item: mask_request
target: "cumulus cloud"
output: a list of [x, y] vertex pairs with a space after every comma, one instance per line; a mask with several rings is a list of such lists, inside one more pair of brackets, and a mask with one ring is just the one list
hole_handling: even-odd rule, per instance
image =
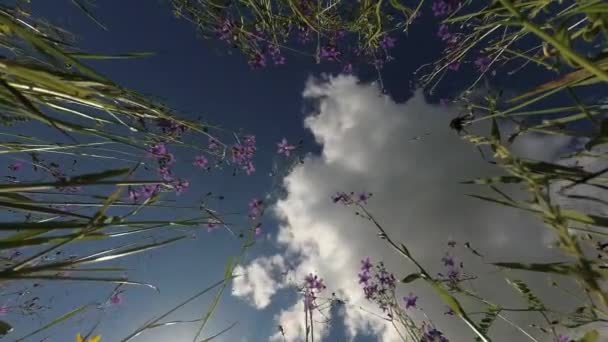
[[[403, 242], [420, 262], [434, 272], [442, 271], [440, 260], [447, 248], [446, 243], [449, 239], [470, 243], [492, 260], [532, 259], [539, 262], [550, 260], [556, 255], [546, 247], [547, 240], [541, 225], [526, 213], [497, 206], [465, 196], [483, 190], [474, 186], [458, 184], [461, 180], [498, 173], [497, 169], [483, 160], [476, 149], [463, 141], [447, 127], [456, 110], [427, 103], [422, 93], [418, 91], [407, 103], [396, 103], [390, 98], [380, 94], [376, 86], [360, 83], [353, 76], [340, 76], [334, 78], [309, 80], [303, 93], [305, 98], [316, 102], [315, 111], [308, 115], [305, 124], [322, 148], [321, 155], [310, 155], [284, 179], [286, 196], [275, 203], [274, 210], [280, 223], [277, 242], [284, 251], [283, 256], [260, 257], [238, 271], [248, 274], [241, 280], [235, 280], [233, 293], [248, 300], [259, 308], [267, 307], [276, 291], [288, 285], [282, 277], [272, 277], [278, 267], [285, 266], [284, 259], [294, 264], [292, 276], [299, 280], [312, 271], [325, 279], [329, 293], [334, 292], [345, 298], [346, 306], [342, 316], [348, 336], [373, 335], [384, 341], [398, 341], [398, 335], [385, 321], [370, 313], [379, 311], [365, 300], [357, 278], [361, 258], [368, 256], [377, 261], [382, 260], [400, 278], [416, 270], [387, 247], [386, 242], [379, 240], [372, 224], [354, 215], [352, 209], [333, 204], [330, 197], [338, 191], [373, 192], [369, 209], [395, 240]], [[471, 335], [461, 321], [444, 316], [445, 306], [424, 284], [413, 283], [399, 288], [402, 293], [413, 291], [420, 295], [419, 304], [440, 327], [456, 336], [455, 340], [471, 340]], [[522, 302], [498, 273], [467, 254], [461, 246], [458, 255], [476, 270], [484, 279], [476, 290], [483, 294], [501, 293], [497, 299], [507, 299], [514, 305]], [[277, 323], [284, 327], [286, 341], [301, 341], [305, 335], [302, 302], [298, 302], [276, 314]], [[549, 143], [536, 141], [542, 137], [522, 138], [518, 143], [520, 152], [532, 156], [554, 157], [571, 142], [558, 137]], [[314, 328], [316, 336], [327, 336], [330, 330], [329, 324], [320, 324]], [[504, 324], [495, 330], [497, 334], [518, 334]], [[423, 320], [419, 311], [413, 314]], [[272, 338], [283, 340], [278, 334]]]
[[232, 295], [245, 298], [258, 309], [264, 308], [270, 304], [270, 299], [274, 293], [282, 287], [282, 283], [277, 282], [273, 279], [277, 277], [275, 273], [282, 271], [285, 267], [284, 259], [279, 254], [271, 257], [261, 257], [256, 259], [245, 267], [238, 265], [233, 272], [239, 276], [233, 281]]

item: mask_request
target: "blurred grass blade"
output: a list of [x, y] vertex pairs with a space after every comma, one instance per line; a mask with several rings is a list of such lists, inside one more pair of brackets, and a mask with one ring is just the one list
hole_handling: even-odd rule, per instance
[[87, 304], [80, 307], [70, 311], [67, 313], [59, 317], [48, 323], [28, 334], [16, 340], [15, 342], [23, 341], [23, 340], [39, 333], [61, 323], [82, 312], [92, 305], [91, 304]]
[[82, 0], [72, 0], [72, 3], [76, 5], [79, 9], [95, 23], [103, 29], [107, 31], [108, 31], [107, 27], [100, 22], [86, 6], [87, 5], [83, 4]]

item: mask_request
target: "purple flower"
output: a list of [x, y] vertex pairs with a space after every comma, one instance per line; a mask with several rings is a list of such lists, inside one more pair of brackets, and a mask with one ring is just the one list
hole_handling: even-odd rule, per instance
[[151, 184], [149, 185], [144, 185], [141, 189], [140, 187], [139, 196], [144, 200], [145, 200], [155, 195], [160, 190], [160, 186]]
[[216, 31], [218, 34], [220, 40], [223, 40], [228, 41], [232, 40], [235, 34], [236, 28], [234, 24], [231, 20], [227, 19], [224, 19], [216, 29]]
[[346, 74], [351, 74], [353, 71], [353, 65], [350, 63], [348, 63], [344, 65], [342, 72]]
[[560, 334], [555, 337], [555, 342], [568, 342], [572, 340], [567, 336]]
[[195, 166], [204, 169], [207, 167], [208, 163], [208, 161], [206, 157], [202, 155], [198, 155], [200, 156], [196, 156], [194, 161], [193, 164]]
[[208, 149], [213, 151], [214, 150], [218, 149], [220, 146], [219, 141], [216, 139], [211, 137], [209, 138]]
[[259, 237], [263, 232], [262, 227], [261, 229], [261, 225], [259, 225], [255, 227], [254, 232], [254, 236]]
[[441, 259], [444, 264], [444, 266], [454, 266], [455, 262], [454, 263], [454, 258], [448, 254], [447, 254]]
[[23, 166], [23, 162], [19, 161], [16, 161], [9, 165], [8, 168], [10, 171], [15, 172], [19, 171], [22, 167]]
[[171, 120], [162, 118], [157, 120], [157, 126], [161, 129], [163, 133], [167, 133], [172, 135], [182, 133], [186, 131], [187, 127], [173, 120]]
[[369, 257], [364, 258], [366, 259], [361, 260], [361, 270], [366, 273], [370, 271], [373, 266], [371, 262]]
[[263, 201], [256, 198], [253, 198], [249, 203], [249, 211], [248, 215], [250, 219], [255, 220], [259, 218], [262, 214], [263, 210]]
[[10, 308], [9, 307], [5, 305], [1, 305], [0, 308], [0, 316], [4, 316], [10, 312]]
[[338, 61], [340, 56], [341, 56], [341, 52], [333, 45], [326, 45], [320, 48], [320, 57], [321, 59], [325, 59], [329, 61]]
[[190, 185], [189, 181], [185, 179], [179, 179], [174, 182], [173, 181], [173, 186], [177, 194], [180, 194], [186, 191]]
[[441, 16], [448, 15], [459, 7], [460, 7], [461, 3], [459, 0], [435, 0], [435, 1], [432, 6], [432, 9], [434, 16]]
[[272, 59], [275, 65], [284, 65], [286, 60], [284, 56], [282, 55], [278, 46], [274, 45], [270, 45], [268, 48], [268, 52]]
[[381, 40], [380, 43], [380, 45], [383, 49], [388, 50], [394, 47], [395, 47], [397, 39], [385, 34]]
[[455, 282], [459, 280], [460, 273], [458, 269], [452, 267], [452, 268], [449, 269], [448, 272], [447, 276], [450, 281], [454, 281]]
[[412, 293], [410, 292], [408, 296], [407, 296], [402, 299], [404, 300], [406, 309], [412, 308], [416, 308], [416, 304], [418, 297], [419, 296], [416, 296]]
[[154, 156], [157, 157], [161, 158], [168, 154], [168, 151], [165, 144], [163, 143], [158, 143], [153, 145], [149, 148], [148, 152]]
[[130, 186], [128, 188], [128, 196], [133, 202], [137, 201], [140, 195], [138, 191]]
[[120, 305], [122, 302], [123, 304], [123, 299], [121, 295], [118, 293], [116, 293], [111, 296], [109, 300], [110, 304], [115, 305]]
[[264, 55], [257, 51], [251, 55], [249, 60], [248, 62], [250, 66], [254, 69], [260, 69], [265, 67], [266, 65], [266, 59]]
[[440, 25], [437, 35], [441, 40], [446, 41], [451, 40], [449, 39], [453, 36], [452, 35], [449, 31], [449, 27], [447, 26], [449, 25], [443, 24], [441, 25]]
[[487, 56], [479, 56], [475, 61], [474, 63], [479, 72], [483, 72], [482, 73], [486, 72], [489, 68], [492, 60]]
[[332, 199], [334, 203], [338, 203], [339, 202], [344, 205], [350, 205], [354, 203], [353, 197], [355, 193], [348, 194], [344, 192], [339, 192], [335, 194], [337, 195], [332, 196]]
[[433, 329], [428, 330], [424, 333], [423, 338], [421, 341], [428, 342], [449, 342], [449, 341], [444, 335], [443, 337], [443, 333], [435, 328], [431, 328]]
[[247, 135], [243, 136], [243, 145], [250, 147], [255, 146], [256, 142], [256, 137], [253, 135]]
[[169, 168], [165, 166], [162, 166], [157, 169], [158, 173], [165, 182], [171, 182], [174, 180], [173, 177], [172, 172]]
[[369, 280], [371, 279], [371, 275], [368, 273], [364, 271], [364, 272], [358, 274], [359, 280], [359, 284], [365, 284], [367, 285]]
[[372, 196], [372, 193], [359, 193], [357, 200], [358, 203], [361, 204], [367, 204], [367, 200]]
[[249, 161], [243, 166], [243, 169], [248, 176], [254, 173], [256, 170], [254, 165], [253, 162]]
[[319, 278], [317, 275], [313, 275], [311, 272], [310, 274], [306, 276], [304, 280], [305, 282], [305, 288], [314, 291], [320, 292], [326, 288], [326, 287], [323, 282], [323, 279]]
[[311, 29], [307, 26], [302, 26], [299, 28], [298, 35], [298, 39], [301, 44], [306, 44], [312, 41], [311, 33]]
[[295, 149], [296, 147], [292, 145], [289, 145], [289, 144], [286, 138], [283, 138], [281, 142], [277, 143], [278, 148], [277, 153], [279, 154], [283, 154], [287, 157], [289, 157], [291, 153], [291, 151]]
[[460, 62], [456, 61], [454, 62], [453, 62], [448, 65], [448, 69], [454, 71], [458, 71], [460, 67]]

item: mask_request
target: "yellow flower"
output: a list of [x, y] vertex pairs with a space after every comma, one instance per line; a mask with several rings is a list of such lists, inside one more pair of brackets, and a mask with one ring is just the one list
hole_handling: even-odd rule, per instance
[[101, 335], [98, 335], [91, 337], [85, 341], [81, 334], [77, 334], [76, 338], [76, 342], [101, 342]]

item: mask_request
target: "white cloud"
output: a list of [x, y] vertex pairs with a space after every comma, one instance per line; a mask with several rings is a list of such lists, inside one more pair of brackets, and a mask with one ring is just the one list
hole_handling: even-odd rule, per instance
[[[508, 209], [467, 197], [465, 193], [478, 193], [483, 188], [461, 185], [459, 181], [496, 173], [497, 169], [482, 160], [477, 150], [460, 139], [448, 126], [456, 111], [427, 103], [419, 91], [406, 103], [398, 104], [378, 91], [376, 87], [359, 83], [352, 76], [341, 76], [326, 80], [310, 79], [303, 96], [318, 102], [317, 113], [311, 113], [304, 122], [322, 148], [321, 156], [310, 155], [283, 180], [287, 196], [277, 202], [274, 210], [281, 223], [277, 241], [285, 250], [286, 259], [296, 262], [294, 278], [301, 279], [309, 272], [315, 272], [325, 279], [329, 292], [343, 293], [347, 299], [344, 321], [349, 336], [373, 334], [383, 341], [398, 341], [394, 330], [366, 311], [379, 312], [365, 300], [356, 277], [361, 257], [369, 256], [375, 260], [383, 260], [400, 278], [415, 270], [390, 250], [384, 241], [380, 240], [371, 224], [353, 214], [352, 210], [332, 203], [330, 197], [338, 191], [368, 191], [374, 193], [368, 208], [396, 240], [405, 243], [420, 262], [435, 272], [441, 270], [440, 260], [450, 237], [462, 242], [468, 241], [493, 260], [533, 258], [538, 261], [555, 256], [545, 245], [544, 231], [532, 217], [520, 211]], [[277, 263], [269, 263], [266, 258], [259, 258], [240, 270], [250, 274], [235, 284], [234, 295], [247, 298], [258, 307], [265, 307], [279, 288], [287, 286], [286, 281], [279, 276], [271, 280], [270, 276]], [[442, 316], [446, 308], [426, 286], [417, 283], [399, 288], [403, 292], [414, 291], [420, 295], [419, 303], [441, 328], [460, 337], [455, 340], [470, 340], [470, 335], [460, 321]], [[481, 282], [477, 289], [482, 293], [490, 294], [502, 291], [501, 298], [518, 305], [518, 298], [501, 278], [460, 249], [459, 254], [491, 281]], [[277, 314], [277, 324], [284, 326], [287, 342], [304, 340], [303, 305], [299, 302]], [[532, 156], [540, 155], [553, 157], [570, 142], [565, 139], [552, 139], [550, 145], [536, 141], [539, 137], [521, 138], [519, 150]], [[315, 326], [317, 337], [328, 334], [327, 325]], [[514, 334], [513, 328], [501, 327], [496, 332]], [[283, 340], [278, 334], [274, 339]]]
[[239, 265], [235, 268], [234, 273], [241, 276], [234, 279], [232, 293], [235, 296], [247, 298], [249, 302], [259, 309], [264, 308], [270, 304], [270, 299], [282, 285], [273, 279], [277, 277], [274, 273], [282, 271], [285, 267], [283, 258], [279, 255], [269, 257], [262, 257], [257, 259], [245, 267]]

